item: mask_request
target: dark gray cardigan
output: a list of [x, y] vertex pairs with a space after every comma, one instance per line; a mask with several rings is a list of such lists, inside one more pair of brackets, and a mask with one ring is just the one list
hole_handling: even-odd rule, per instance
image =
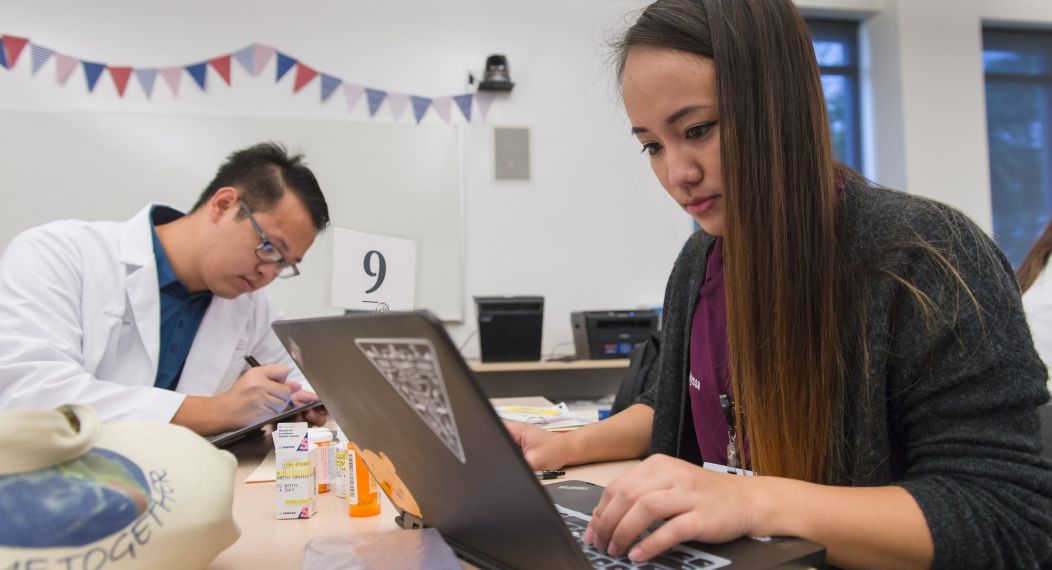
[[[1037, 407], [1048, 401], [1047, 370], [1034, 349], [1011, 267], [993, 243], [964, 215], [948, 206], [899, 192], [850, 183], [838, 209], [838, 232], [849, 262], [867, 270], [858, 284], [868, 315], [866, 338], [870, 361], [868, 385], [858, 360], [849, 361], [843, 412], [841, 459], [834, 469], [834, 484], [861, 486], [899, 485], [909, 491], [921, 507], [933, 536], [936, 568], [1031, 568], [1052, 553], [1052, 464], [1042, 458]], [[687, 394], [689, 336], [693, 311], [713, 237], [699, 231], [689, 239], [675, 263], [666, 290], [660, 361], [653, 367], [646, 392], [638, 400], [655, 409], [651, 452], [668, 454], [701, 464]], [[900, 244], [919, 236], [938, 248], [957, 269], [982, 309], [981, 313], [954, 280], [941, 270], [930, 253]], [[914, 296], [888, 274], [903, 277], [926, 293], [938, 307], [934, 323], [927, 323]]]

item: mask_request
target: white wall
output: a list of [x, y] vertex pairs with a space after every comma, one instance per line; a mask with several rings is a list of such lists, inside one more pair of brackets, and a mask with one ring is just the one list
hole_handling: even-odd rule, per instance
[[[507, 53], [516, 87], [511, 95], [494, 103], [487, 122], [474, 122], [465, 128], [465, 219], [466, 323], [450, 327], [458, 341], [475, 329], [471, 295], [544, 294], [547, 300], [544, 351], [570, 340], [569, 311], [659, 304], [668, 270], [691, 225], [659, 188], [631, 137], [614, 89], [605, 44], [645, 2], [638, 0], [489, 0], [409, 1], [321, 0], [306, 4], [229, 0], [222, 3], [194, 0], [165, 4], [114, 0], [37, 2], [0, 0], [0, 33], [24, 36], [69, 54], [115, 64], [178, 66], [232, 51], [253, 41], [273, 45], [321, 70], [367, 86], [430, 96], [464, 93], [467, 70], [479, 72], [488, 53]], [[981, 21], [1011, 22], [1015, 25], [1052, 25], [1052, 3], [1048, 0], [796, 0], [808, 14], [851, 16], [862, 21], [867, 53], [865, 84], [867, 173], [880, 182], [955, 204], [990, 229], [990, 205], [980, 47]], [[291, 74], [278, 86], [244, 76], [236, 66], [234, 87], [217, 87], [202, 95], [186, 76], [178, 100], [159, 83], [153, 101], [145, 101], [135, 84], [121, 101], [105, 75], [93, 95], [87, 95], [77, 74], [62, 88], [48, 77], [30, 78], [26, 59], [11, 73], [0, 71], [0, 107], [11, 109], [119, 109], [138, 112], [302, 116], [365, 121], [364, 104], [348, 117], [338, 96], [321, 106], [315, 85], [299, 95], [291, 95]], [[492, 178], [492, 127], [499, 124], [531, 128], [532, 183], [495, 183]], [[6, 199], [39, 199], [5, 188]]]
[[981, 47], [981, 21], [978, 0], [887, 0], [885, 8], [864, 23], [870, 52], [863, 73], [868, 74], [871, 97], [868, 123], [872, 138], [869, 171], [880, 182], [955, 205], [990, 232], [992, 222]]
[[[539, 294], [546, 296], [544, 351], [571, 340], [569, 311], [660, 305], [672, 261], [693, 226], [657, 185], [618, 105], [605, 45], [639, 3], [604, 0], [515, 2], [482, 0], [457, 0], [439, 3], [327, 0], [310, 3], [310, 10], [288, 10], [288, 3], [233, 0], [220, 3], [196, 0], [164, 5], [111, 0], [88, 3], [68, 1], [39, 4], [0, 0], [0, 33], [23, 36], [64, 53], [96, 61], [137, 66], [183, 65], [233, 51], [254, 41], [271, 45], [322, 71], [368, 86], [429, 96], [465, 93], [468, 69], [479, 75], [487, 54], [506, 53], [516, 87], [512, 95], [494, 102], [487, 120], [465, 125], [465, 324], [450, 326], [456, 340], [465, 339], [475, 329], [472, 295]], [[136, 112], [266, 115], [349, 119], [339, 94], [321, 105], [316, 82], [298, 95], [291, 94], [291, 72], [275, 87], [271, 63], [263, 78], [250, 78], [233, 63], [234, 87], [221, 86], [211, 70], [209, 93], [203, 93], [184, 75], [179, 98], [173, 98], [159, 78], [152, 102], [145, 99], [134, 79], [120, 100], [105, 73], [90, 96], [79, 69], [63, 87], [53, 81], [53, 62], [31, 78], [27, 52], [13, 72], [0, 71], [0, 108], [29, 110], [120, 109]], [[492, 129], [496, 124], [530, 127], [533, 179], [529, 184], [493, 182]], [[43, 201], [49, 197], [4, 189], [6, 199]], [[368, 120], [363, 100], [350, 120]], [[345, 181], [322, 181], [323, 187], [336, 188]], [[392, 121], [384, 109], [377, 121]], [[465, 352], [478, 354], [474, 340]], [[67, 189], [40, 189], [56, 194]]]

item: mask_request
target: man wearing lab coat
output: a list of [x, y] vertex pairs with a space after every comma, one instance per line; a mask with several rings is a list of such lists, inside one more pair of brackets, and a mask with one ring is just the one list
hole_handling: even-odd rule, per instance
[[[316, 398], [292, 379], [302, 378], [269, 326], [282, 315], [261, 290], [276, 278], [297, 276], [297, 264], [329, 221], [327, 205], [315, 178], [300, 156], [290, 156], [282, 146], [267, 142], [231, 154], [189, 214], [151, 203], [127, 222], [58, 221], [27, 230], [11, 241], [0, 260], [0, 409], [49, 409], [69, 403], [91, 405], [104, 420], [151, 419], [184, 425], [204, 435], [226, 432], [264, 419], [292, 404]], [[253, 356], [262, 365], [246, 369], [245, 356]]]

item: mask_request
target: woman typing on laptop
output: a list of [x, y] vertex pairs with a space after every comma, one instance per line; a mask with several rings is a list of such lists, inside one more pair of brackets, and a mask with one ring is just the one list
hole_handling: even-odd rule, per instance
[[[795, 535], [827, 545], [830, 563], [845, 567], [1036, 567], [1052, 552], [1052, 466], [1042, 459], [1037, 407], [1048, 400], [1045, 368], [1032, 346], [1012, 270], [994, 244], [963, 214], [943, 204], [880, 188], [833, 159], [820, 78], [807, 28], [790, 0], [659, 0], [647, 8], [618, 45], [621, 92], [632, 129], [662, 186], [702, 227], [683, 247], [666, 288], [660, 359], [639, 402], [608, 420], [562, 435], [523, 424], [508, 425], [534, 469], [555, 469], [567, 465], [651, 455], [607, 487], [584, 538], [598, 548], [642, 562], [683, 540], [720, 542], [747, 535]], [[756, 477], [733, 477], [702, 464], [750, 469]], [[640, 533], [658, 519], [669, 522], [637, 543]]]

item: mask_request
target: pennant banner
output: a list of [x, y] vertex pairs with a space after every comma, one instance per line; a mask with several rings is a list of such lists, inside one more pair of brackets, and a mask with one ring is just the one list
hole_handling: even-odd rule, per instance
[[274, 59], [274, 83], [280, 82], [291, 70], [295, 69], [291, 93], [298, 94], [319, 77], [319, 102], [326, 103], [337, 90], [342, 88], [348, 113], [352, 112], [364, 95], [370, 117], [375, 117], [385, 101], [394, 121], [400, 121], [407, 108], [412, 108], [414, 121], [418, 124], [425, 120], [430, 109], [435, 109], [436, 119], [448, 124], [452, 121], [451, 109], [454, 103], [467, 123], [472, 120], [472, 107], [477, 103], [480, 116], [485, 119], [494, 96], [487, 92], [432, 97], [392, 92], [347, 82], [343, 79], [320, 71], [273, 47], [254, 43], [229, 53], [187, 65], [158, 68], [108, 65], [102, 62], [89, 61], [58, 52], [19, 36], [0, 35], [0, 67], [12, 71], [25, 49], [29, 47], [32, 77], [54, 60], [55, 82], [64, 86], [77, 68], [82, 68], [88, 92], [93, 93], [104, 71], [109, 73], [119, 98], [123, 98], [133, 74], [147, 99], [152, 98], [159, 73], [173, 95], [178, 97], [183, 72], [188, 74], [201, 91], [207, 93], [208, 68], [212, 69], [228, 87], [234, 81], [232, 61], [247, 75], [257, 78]]
[[415, 119], [418, 125], [432, 103], [432, 99], [424, 97], [411, 96], [411, 100]]
[[437, 98], [432, 101], [432, 106], [445, 123], [449, 123], [451, 107], [453, 101], [452, 97], [441, 97]]
[[204, 62], [187, 66], [184, 68], [188, 72], [198, 85], [202, 91], [206, 91], [207, 69], [207, 62]]
[[87, 62], [82, 62], [82, 63], [87, 81], [89, 92], [92, 92], [96, 85], [105, 67], [105, 65], [101, 63]]
[[344, 84], [344, 88], [348, 112], [352, 111], [364, 93], [364, 88], [360, 86], [352, 84]]
[[57, 62], [56, 69], [56, 79], [59, 84], [64, 85], [72, 73], [80, 62], [76, 59], [62, 54], [57, 54], [56, 57]]
[[321, 85], [322, 85], [321, 92], [321, 101], [325, 102], [340, 85], [343, 81], [338, 78], [324, 74], [322, 74]]
[[461, 111], [466, 121], [471, 121], [471, 108], [473, 96], [469, 94], [454, 96], [453, 99], [457, 104], [458, 107]]
[[14, 68], [20, 55], [28, 42], [28, 39], [19, 37], [3, 35], [2, 37], [3, 49], [6, 53], [6, 67], [10, 69]]
[[396, 93], [389, 93], [387, 97], [389, 107], [395, 120], [399, 120], [403, 114], [409, 102], [409, 96], [404, 94]]
[[178, 95], [183, 69], [180, 67], [170, 67], [159, 70], [165, 80], [174, 96]]
[[297, 93], [317, 76], [318, 72], [308, 66], [298, 62], [293, 92]]
[[209, 65], [216, 71], [228, 86], [231, 85], [230, 69], [231, 65], [231, 55], [225, 55], [208, 61]]
[[155, 83], [157, 73], [157, 69], [136, 69], [135, 74], [145, 94], [148, 99], [152, 97], [153, 88]]
[[365, 92], [369, 109], [370, 116], [374, 116], [386, 97], [386, 93], [385, 91], [366, 88]]
[[31, 49], [32, 75], [36, 75], [42, 66], [47, 63], [54, 54], [53, 50], [42, 46], [32, 45]]
[[261, 74], [262, 70], [276, 54], [276, 49], [271, 47], [258, 44], [254, 44], [252, 47], [253, 51], [253, 62], [254, 68], [253, 73], [256, 77]]
[[132, 67], [108, 67], [110, 75], [118, 92], [118, 97], [123, 97], [126, 88], [132, 72]]
[[296, 64], [296, 60], [280, 52], [277, 52], [276, 81], [280, 81], [285, 74]]
[[495, 96], [493, 92], [485, 91], [476, 94], [475, 99], [477, 103], [482, 119], [485, 120], [492, 102]]
[[232, 56], [246, 72], [254, 76], [258, 75], [255, 69], [254, 60], [254, 46], [249, 46], [233, 53]]

